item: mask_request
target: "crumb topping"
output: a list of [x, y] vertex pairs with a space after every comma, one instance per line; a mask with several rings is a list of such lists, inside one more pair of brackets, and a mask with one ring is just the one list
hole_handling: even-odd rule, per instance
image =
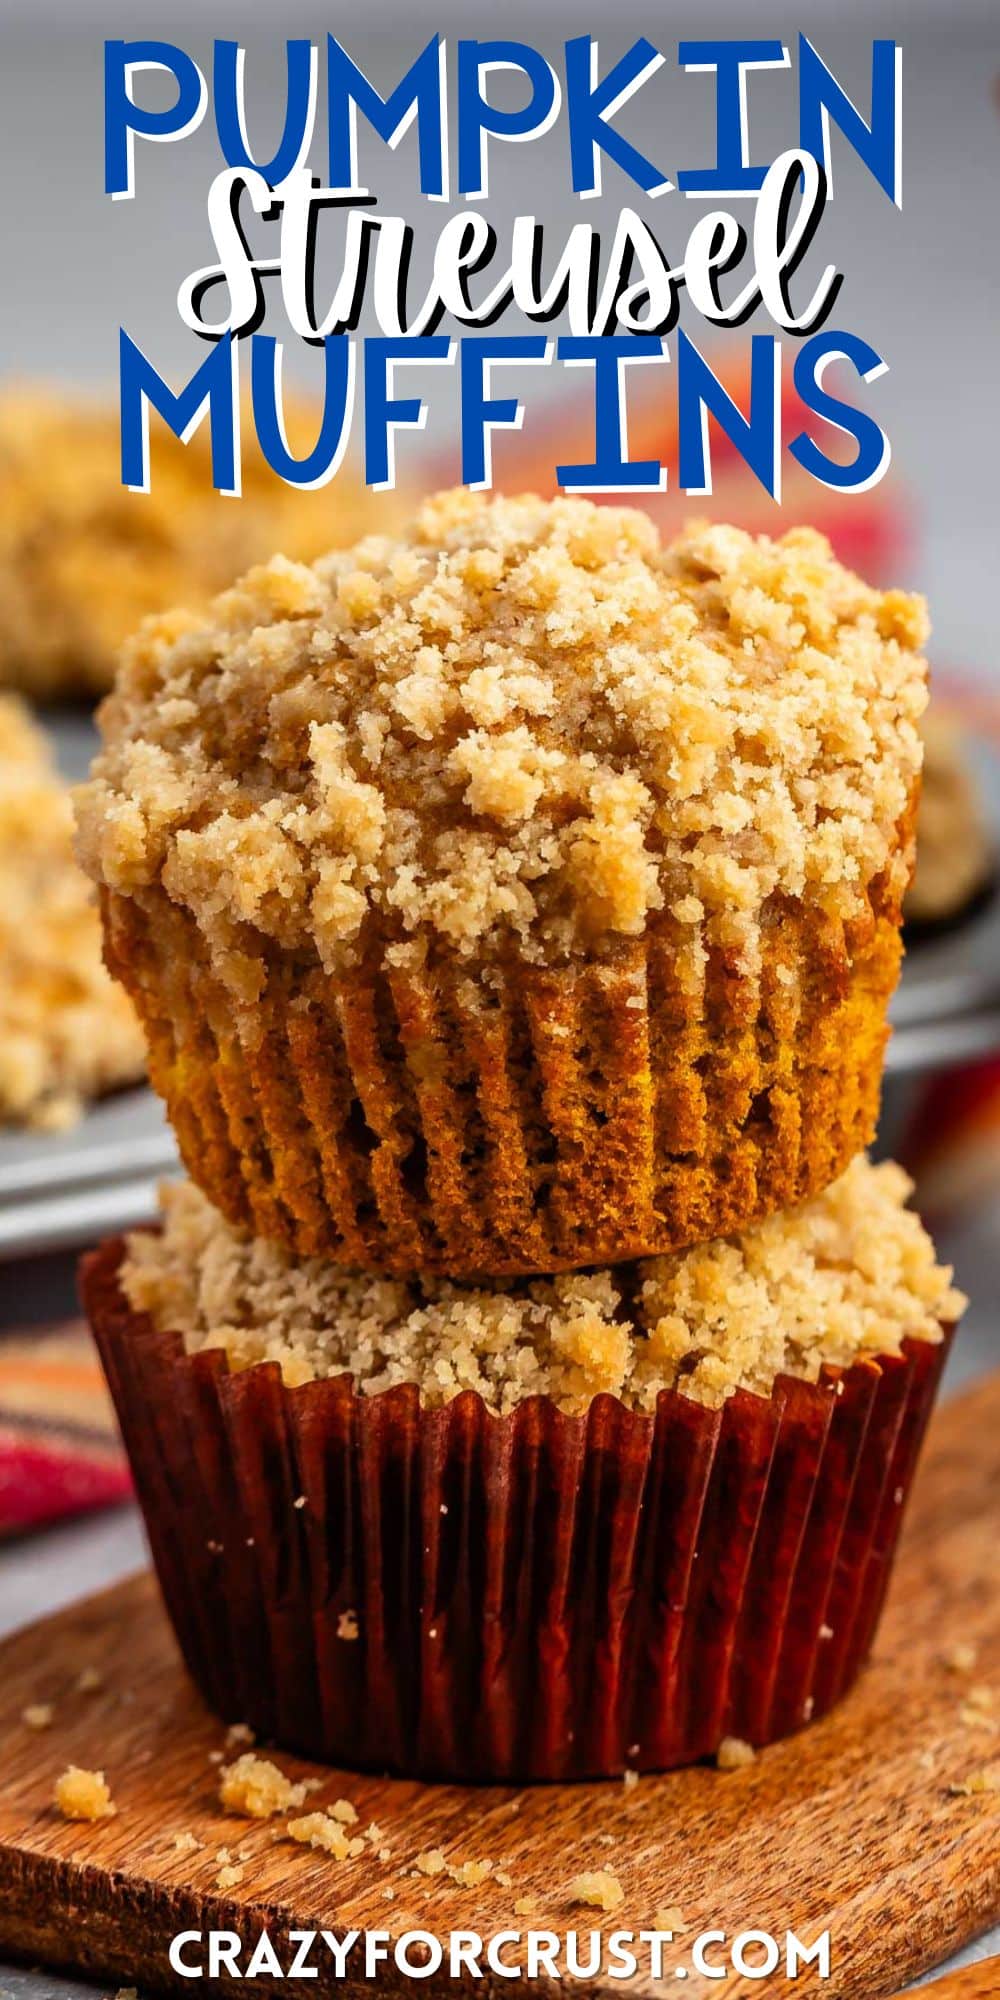
[[144, 1074], [146, 1048], [128, 996], [108, 975], [101, 957], [100, 929], [92, 889], [73, 856], [73, 815], [68, 790], [54, 772], [46, 739], [18, 700], [0, 695], [0, 1121], [52, 1130], [74, 1122], [86, 1099]]
[[251, 1752], [247, 1752], [221, 1771], [219, 1791], [220, 1803], [226, 1812], [261, 1819], [303, 1804], [306, 1796], [306, 1784], [293, 1784], [274, 1763]]
[[734, 1737], [726, 1737], [720, 1742], [716, 1757], [717, 1768], [721, 1771], [731, 1771], [747, 1767], [756, 1761], [756, 1752], [753, 1746], [742, 1739]]
[[131, 1235], [120, 1279], [131, 1306], [184, 1337], [189, 1351], [224, 1348], [234, 1369], [275, 1361], [289, 1387], [347, 1370], [365, 1395], [416, 1381], [428, 1406], [444, 1404], [463, 1390], [476, 1390], [490, 1409], [504, 1414], [528, 1395], [545, 1394], [575, 1413], [603, 1390], [650, 1411], [661, 1390], [674, 1388], [702, 1403], [718, 1407], [739, 1385], [768, 1395], [779, 1372], [815, 1380], [824, 1364], [848, 1365], [862, 1354], [895, 1354], [906, 1337], [938, 1341], [941, 1322], [956, 1320], [965, 1305], [916, 1215], [904, 1206], [912, 1186], [899, 1166], [858, 1157], [838, 1182], [799, 1209], [770, 1217], [739, 1235], [613, 1269], [494, 1283], [490, 1290], [429, 1277], [400, 1280], [348, 1272], [320, 1260], [296, 1260], [279, 1245], [232, 1229], [190, 1182], [168, 1183], [161, 1192], [163, 1230]]
[[1000, 1764], [990, 1766], [986, 1766], [974, 1772], [965, 1780], [951, 1784], [947, 1787], [948, 1795], [955, 1797], [973, 1797], [1000, 1792]]
[[73, 1821], [95, 1822], [115, 1814], [116, 1810], [104, 1773], [71, 1765], [59, 1776], [54, 1789], [54, 1805], [63, 1818]]
[[624, 1890], [617, 1876], [606, 1870], [581, 1871], [568, 1886], [567, 1895], [571, 1902], [609, 1912], [619, 1909], [624, 1901]]
[[404, 959], [436, 936], [470, 957], [503, 942], [536, 959], [599, 950], [641, 933], [663, 913], [753, 965], [762, 913], [772, 897], [803, 899], [838, 918], [856, 915], [872, 878], [888, 867], [901, 895], [913, 856], [898, 850], [896, 831], [920, 767], [927, 619], [921, 599], [873, 590], [836, 562], [823, 536], [798, 528], [777, 541], [702, 523], [664, 549], [644, 513], [577, 500], [506, 499], [452, 491], [425, 502], [406, 539], [370, 538], [307, 567], [275, 559], [216, 600], [207, 618], [174, 615], [147, 624], [127, 649], [115, 694], [102, 711], [105, 747], [80, 795], [81, 853], [94, 877], [130, 895], [157, 884], [198, 919], [219, 976], [242, 995], [263, 939], [287, 951], [305, 947], [333, 970], [374, 941]]
[[978, 1652], [976, 1645], [968, 1642], [956, 1642], [948, 1648], [942, 1656], [942, 1662], [948, 1671], [957, 1674], [965, 1674], [971, 1672], [976, 1663]]
[[345, 1832], [343, 1823], [336, 1817], [321, 1811], [316, 1811], [288, 1823], [287, 1834], [292, 1841], [323, 1851], [336, 1860], [352, 1859], [364, 1852], [364, 1839], [359, 1836], [349, 1837]]

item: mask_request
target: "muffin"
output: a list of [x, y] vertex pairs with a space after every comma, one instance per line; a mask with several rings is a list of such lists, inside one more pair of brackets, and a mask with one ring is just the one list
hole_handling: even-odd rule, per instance
[[644, 514], [577, 501], [497, 500], [458, 491], [427, 502], [404, 539], [371, 538], [308, 567], [275, 560], [217, 599], [209, 615], [153, 620], [126, 649], [116, 690], [101, 714], [104, 748], [80, 797], [81, 856], [101, 888], [107, 962], [135, 998], [187, 1170], [229, 1220], [308, 1255], [392, 1271], [515, 1274], [607, 1263], [685, 1246], [806, 1198], [839, 1174], [873, 1134], [918, 790], [926, 617], [921, 599], [872, 590], [837, 564], [822, 537], [800, 529], [775, 542], [719, 527], [697, 527], [665, 549]]
[[[44, 700], [94, 696], [111, 687], [118, 647], [146, 614], [180, 603], [204, 604], [248, 566], [279, 549], [307, 561], [338, 540], [353, 542], [371, 520], [372, 502], [364, 486], [343, 473], [322, 492], [295, 491], [271, 472], [256, 444], [249, 414], [243, 422], [243, 493], [236, 501], [213, 491], [207, 428], [182, 445], [164, 428], [153, 425], [151, 491], [141, 496], [120, 485], [119, 417], [115, 407], [28, 386], [7, 389], [0, 402], [0, 683]], [[289, 407], [291, 434], [310, 446], [318, 431], [319, 415], [302, 401]]]
[[115, 1087], [139, 1080], [145, 1072], [145, 1041], [130, 1000], [102, 963], [100, 929], [92, 888], [74, 858], [71, 796], [54, 771], [46, 739], [17, 698], [0, 696], [0, 1125], [25, 1125], [51, 1130], [73, 1123], [87, 1101]]
[[349, 1765], [465, 1780], [562, 1778], [661, 1768], [714, 1753], [727, 1735], [759, 1746], [824, 1712], [850, 1684], [871, 1645], [919, 1446], [952, 1325], [964, 1306], [905, 1199], [910, 1187], [900, 1169], [856, 1159], [836, 1184], [790, 1215], [773, 1217], [726, 1241], [616, 1269], [479, 1286], [352, 1274], [235, 1231], [190, 1183], [165, 1190], [161, 1229], [110, 1242], [84, 1261], [83, 1292], [116, 1403], [166, 1602], [192, 1674], [214, 1709], [295, 1750]]
[[923, 718], [924, 764], [917, 832], [916, 869], [903, 906], [907, 929], [935, 932], [961, 920], [986, 894], [996, 879], [996, 859], [963, 732], [956, 718], [935, 706]]

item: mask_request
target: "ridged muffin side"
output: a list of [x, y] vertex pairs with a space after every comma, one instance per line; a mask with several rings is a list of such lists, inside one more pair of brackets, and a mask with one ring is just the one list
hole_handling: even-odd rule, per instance
[[710, 951], [701, 980], [690, 979], [690, 948], [676, 925], [619, 947], [612, 959], [548, 970], [512, 958], [485, 995], [458, 957], [439, 953], [418, 971], [373, 964], [334, 977], [313, 961], [272, 957], [254, 1013], [240, 1012], [215, 974], [194, 921], [164, 897], [103, 896], [107, 962], [133, 995], [149, 1041], [151, 1078], [165, 1100], [187, 1170], [227, 1218], [309, 1255], [387, 1270], [451, 1273], [551, 1271], [680, 1248], [805, 1199], [834, 1180], [874, 1136], [889, 1005], [900, 963], [898, 908], [875, 887], [867, 925], [821, 925], [795, 907], [773, 911], [759, 973], [750, 978]]

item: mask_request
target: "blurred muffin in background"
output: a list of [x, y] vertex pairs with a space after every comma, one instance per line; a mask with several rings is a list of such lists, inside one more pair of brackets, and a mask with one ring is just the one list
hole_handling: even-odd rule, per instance
[[145, 1066], [145, 1046], [129, 999], [109, 976], [102, 961], [99, 923], [91, 888], [73, 857], [73, 819], [68, 790], [54, 772], [45, 738], [16, 697], [0, 695], [0, 1122], [55, 1130], [73, 1122], [87, 1099], [142, 1077]]
[[[248, 567], [279, 552], [308, 561], [337, 543], [351, 543], [374, 524], [373, 498], [361, 482], [342, 471], [327, 488], [303, 492], [285, 485], [266, 465], [246, 416], [243, 425], [243, 492], [237, 501], [213, 490], [207, 428], [183, 446], [160, 424], [153, 425], [151, 492], [137, 495], [121, 485], [117, 408], [32, 385], [8, 388], [0, 397], [0, 683], [44, 700], [98, 695], [111, 686], [118, 647], [146, 614], [179, 605], [200, 606]], [[317, 435], [318, 413], [302, 399], [286, 411], [292, 449], [305, 450]]]
[[916, 872], [905, 900], [904, 915], [908, 926], [924, 927], [945, 924], [961, 916], [988, 886], [995, 872], [995, 859], [974, 773], [969, 765], [963, 730], [954, 716], [934, 705], [924, 716], [921, 726], [925, 747], [922, 788], [917, 825]]

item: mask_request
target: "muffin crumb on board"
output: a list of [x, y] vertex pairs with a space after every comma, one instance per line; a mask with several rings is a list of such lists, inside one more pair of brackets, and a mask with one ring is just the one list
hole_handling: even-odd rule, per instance
[[585, 1870], [573, 1878], [565, 1892], [572, 1903], [596, 1908], [609, 1913], [621, 1907], [625, 1898], [624, 1888], [615, 1874], [606, 1870]]
[[103, 1771], [86, 1769], [71, 1764], [57, 1779], [54, 1790], [54, 1805], [63, 1818], [74, 1821], [95, 1822], [115, 1815], [117, 1810]]
[[753, 1746], [740, 1738], [725, 1737], [719, 1745], [716, 1760], [719, 1771], [732, 1771], [747, 1767], [756, 1761], [757, 1753]]
[[295, 1784], [286, 1777], [274, 1763], [247, 1751], [232, 1764], [224, 1768], [220, 1774], [219, 1799], [225, 1812], [263, 1820], [305, 1802], [306, 1788], [303, 1783]]

